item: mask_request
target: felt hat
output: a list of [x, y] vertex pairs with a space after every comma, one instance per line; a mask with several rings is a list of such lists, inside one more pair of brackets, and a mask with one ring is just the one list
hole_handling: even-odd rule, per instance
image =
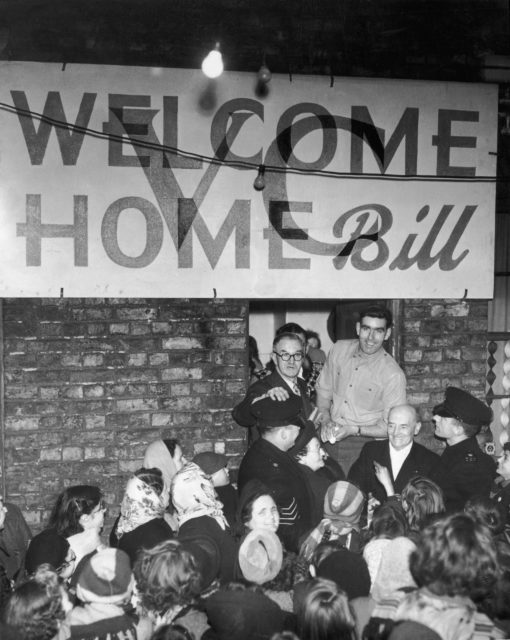
[[433, 408], [433, 415], [437, 415], [443, 417], [451, 417], [470, 425], [477, 426], [481, 426], [489, 424], [493, 418], [492, 410], [483, 402], [469, 393], [461, 389], [451, 386], [446, 388], [444, 401]]
[[268, 640], [276, 633], [284, 629], [286, 616], [279, 606], [264, 594], [247, 589], [219, 589], [204, 601], [209, 624], [215, 633], [215, 637], [221, 640]]
[[281, 570], [283, 558], [283, 551], [281, 543], [276, 534], [270, 531], [258, 529], [250, 531], [241, 544], [238, 555], [240, 568], [245, 580], [259, 584], [263, 584], [270, 581], [276, 577]]
[[340, 520], [344, 523], [354, 525], [358, 523], [364, 506], [364, 496], [360, 489], [350, 482], [344, 481], [338, 481], [331, 484], [327, 490], [324, 501], [324, 517], [333, 520]]
[[192, 461], [196, 464], [208, 475], [212, 475], [218, 471], [226, 467], [228, 463], [228, 458], [224, 455], [210, 451], [206, 451], [196, 454]]
[[47, 529], [34, 536], [30, 541], [25, 558], [25, 567], [27, 574], [31, 575], [36, 571], [39, 566], [46, 563], [50, 565], [54, 570], [58, 570], [64, 563], [70, 546], [68, 540], [59, 534], [53, 529]]
[[291, 455], [294, 456], [308, 445], [309, 442], [314, 438], [318, 438], [318, 434], [313, 422], [308, 420], [307, 420], [304, 427], [300, 431], [292, 448], [287, 452]]
[[264, 398], [253, 403], [251, 407], [250, 411], [256, 421], [257, 426], [266, 427], [274, 427], [285, 426], [293, 424], [304, 429], [306, 421], [301, 417], [302, 405], [301, 397], [289, 392], [289, 396], [285, 401], [273, 400], [270, 398]]
[[201, 590], [206, 590], [219, 575], [221, 566], [221, 554], [217, 543], [211, 536], [196, 534], [196, 535], [179, 538], [182, 548], [188, 551], [194, 558], [200, 572], [201, 580]]
[[77, 596], [84, 602], [95, 602], [109, 604], [120, 603], [128, 599], [132, 591], [133, 581], [129, 556], [123, 550], [112, 548], [105, 548], [99, 550], [87, 559], [80, 571], [77, 582]]
[[347, 595], [349, 599], [369, 595], [371, 583], [368, 567], [362, 555], [353, 552], [347, 549], [338, 549], [323, 559], [317, 568], [317, 577], [326, 578], [334, 581]]

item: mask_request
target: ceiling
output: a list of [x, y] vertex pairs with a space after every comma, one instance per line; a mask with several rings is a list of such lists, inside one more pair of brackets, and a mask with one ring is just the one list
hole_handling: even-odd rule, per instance
[[505, 55], [510, 53], [509, 22], [509, 2], [500, 0], [45, 0], [0, 0], [0, 55], [2, 59], [196, 68], [216, 40], [220, 42], [228, 70], [257, 71], [264, 58], [272, 72], [327, 74], [355, 76], [466, 80], [479, 80], [483, 55], [489, 53]]

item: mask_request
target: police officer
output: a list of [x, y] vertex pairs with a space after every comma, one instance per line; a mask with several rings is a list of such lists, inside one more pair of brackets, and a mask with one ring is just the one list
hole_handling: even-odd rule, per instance
[[462, 510], [466, 502], [473, 497], [489, 497], [492, 483], [496, 475], [496, 465], [493, 459], [480, 449], [476, 437], [483, 425], [488, 425], [492, 419], [492, 411], [487, 405], [464, 390], [454, 387], [447, 387], [444, 401], [433, 408], [433, 417], [435, 424], [435, 436], [446, 440], [448, 446], [431, 472], [430, 476], [443, 490], [446, 508], [449, 512]]

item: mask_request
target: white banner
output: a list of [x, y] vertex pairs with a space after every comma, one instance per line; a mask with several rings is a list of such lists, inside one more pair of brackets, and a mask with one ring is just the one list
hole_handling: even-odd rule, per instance
[[[335, 78], [300, 76], [273, 76], [267, 97], [257, 97], [253, 74], [226, 73], [216, 81], [208, 81], [200, 71], [103, 66], [0, 62], [0, 296], [252, 298], [492, 298], [493, 292], [494, 221], [497, 138], [497, 89], [496, 85], [371, 79]], [[265, 188], [259, 192], [252, 187], [260, 165], [265, 166]]]

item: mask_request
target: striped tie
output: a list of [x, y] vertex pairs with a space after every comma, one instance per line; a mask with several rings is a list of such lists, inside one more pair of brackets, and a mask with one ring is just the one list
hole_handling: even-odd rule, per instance
[[295, 381], [293, 384], [293, 391], [296, 395], [300, 396], [301, 394], [300, 389], [297, 383]]

